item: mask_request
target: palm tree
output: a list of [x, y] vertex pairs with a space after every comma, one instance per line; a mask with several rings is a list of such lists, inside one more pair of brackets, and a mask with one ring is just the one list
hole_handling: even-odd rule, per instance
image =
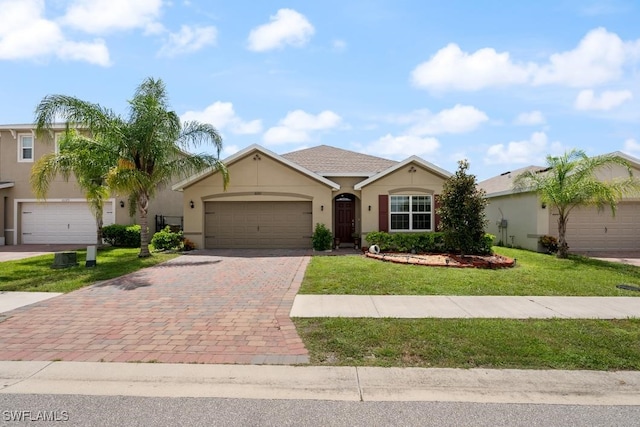
[[[574, 149], [559, 156], [546, 156], [547, 168], [540, 172], [528, 171], [517, 176], [514, 182], [515, 190], [534, 191], [539, 195], [541, 202], [551, 206], [558, 211], [558, 258], [567, 258], [569, 247], [566, 240], [566, 229], [570, 214], [573, 209], [580, 206], [595, 206], [602, 211], [608, 205], [615, 216], [617, 204], [624, 195], [640, 192], [640, 181], [634, 178], [630, 164], [622, 157], [611, 154], [593, 157], [589, 157], [581, 150]], [[608, 181], [598, 180], [595, 173], [600, 170], [614, 166], [619, 165], [626, 169], [629, 177]]]
[[100, 150], [94, 146], [92, 141], [80, 135], [74, 130], [67, 129], [63, 137], [59, 142], [59, 153], [46, 153], [32, 166], [30, 181], [37, 198], [45, 199], [51, 182], [59, 173], [67, 182], [71, 174], [75, 175], [79, 187], [83, 191], [88, 202], [90, 209], [96, 220], [96, 244], [101, 247], [102, 243], [103, 209], [104, 203], [108, 198], [110, 193], [105, 181], [110, 162], [104, 155], [109, 153]]
[[[182, 124], [177, 114], [169, 109], [168, 98], [164, 82], [148, 77], [138, 87], [129, 103], [130, 111], [126, 118], [120, 117], [111, 110], [76, 98], [63, 95], [51, 95], [44, 98], [36, 108], [37, 132], [41, 132], [51, 127], [56, 119], [61, 118], [69, 125], [77, 126], [87, 130], [92, 137], [86, 139], [85, 149], [106, 153], [99, 158], [109, 159], [108, 172], [105, 176], [105, 181], [110, 190], [129, 195], [130, 200], [135, 202], [138, 212], [141, 229], [141, 242], [140, 257], [149, 257], [148, 207], [157, 190], [163, 188], [177, 178], [184, 178], [206, 169], [218, 170], [222, 175], [225, 187], [230, 179], [225, 165], [218, 159], [222, 146], [222, 137], [212, 125], [196, 122], [186, 122]], [[189, 149], [211, 143], [217, 155], [188, 153]]]

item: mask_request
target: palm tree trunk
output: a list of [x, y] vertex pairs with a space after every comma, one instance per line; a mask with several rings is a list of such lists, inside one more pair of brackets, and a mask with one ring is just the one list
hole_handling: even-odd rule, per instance
[[568, 251], [569, 247], [566, 241], [566, 234], [567, 218], [561, 213], [558, 219], [558, 241], [559, 245], [558, 248], [557, 257], [565, 259], [568, 258]]
[[102, 234], [103, 220], [102, 216], [98, 217], [100, 218], [96, 217], [96, 228], [97, 226], [96, 235], [96, 242], [97, 248], [101, 248], [103, 245], [103, 238]]
[[138, 203], [140, 220], [141, 232], [141, 246], [140, 250], [139, 257], [147, 257], [151, 256], [149, 249], [149, 241], [148, 218], [148, 212], [149, 198], [146, 193], [141, 193], [138, 198]]

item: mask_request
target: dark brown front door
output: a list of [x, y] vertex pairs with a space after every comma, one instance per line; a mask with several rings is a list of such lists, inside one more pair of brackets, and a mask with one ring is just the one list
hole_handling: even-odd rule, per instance
[[352, 234], [355, 232], [355, 202], [353, 199], [345, 200], [349, 196], [339, 196], [335, 202], [335, 237], [340, 239], [341, 243], [347, 242], [352, 244], [353, 240]]

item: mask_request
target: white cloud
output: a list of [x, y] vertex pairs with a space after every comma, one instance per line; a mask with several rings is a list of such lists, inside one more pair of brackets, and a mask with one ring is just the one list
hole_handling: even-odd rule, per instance
[[490, 146], [484, 158], [484, 162], [489, 165], [496, 164], [538, 164], [543, 162], [545, 157], [549, 152], [558, 153], [562, 151], [562, 146], [557, 142], [549, 144], [547, 135], [543, 132], [534, 132], [529, 139], [521, 141], [513, 141], [506, 144], [498, 144]]
[[550, 55], [548, 61], [539, 63], [519, 63], [512, 60], [508, 52], [497, 53], [493, 48], [484, 48], [471, 53], [465, 52], [457, 45], [452, 43], [441, 49], [427, 61], [420, 64], [412, 71], [412, 80], [416, 86], [430, 90], [439, 91], [452, 90], [473, 91], [491, 87], [500, 87], [520, 84], [541, 85], [556, 84], [574, 87], [585, 87], [603, 84], [619, 79], [624, 73], [624, 67], [640, 58], [640, 40], [624, 42], [617, 34], [609, 32], [603, 28], [596, 28], [585, 35], [575, 49]]
[[622, 68], [628, 58], [628, 49], [624, 43], [617, 34], [608, 32], [605, 28], [597, 28], [588, 33], [574, 50], [553, 54], [549, 59], [549, 63], [539, 69], [534, 76], [533, 84], [538, 85], [555, 83], [575, 87], [582, 87], [602, 84], [619, 78], [622, 74]]
[[450, 133], [454, 134], [470, 132], [476, 129], [482, 123], [488, 121], [488, 116], [483, 112], [475, 107], [457, 104], [453, 108], [443, 110], [434, 115], [430, 115], [421, 119], [413, 126], [409, 129], [407, 133], [420, 136]]
[[302, 110], [297, 110], [289, 112], [285, 118], [279, 121], [278, 125], [267, 130], [263, 136], [263, 140], [269, 144], [278, 144], [296, 142], [305, 142], [311, 140], [311, 132], [328, 130], [338, 127], [342, 122], [342, 118], [334, 112], [327, 110], [315, 115], [307, 113]]
[[171, 57], [183, 54], [192, 53], [197, 51], [207, 46], [216, 44], [217, 32], [216, 28], [212, 26], [200, 27], [183, 25], [179, 32], [169, 34], [168, 40], [162, 47], [158, 53], [159, 56]]
[[640, 143], [636, 140], [632, 138], [628, 138], [630, 139], [625, 140], [624, 144], [623, 149], [622, 151], [628, 154], [636, 157], [640, 156]]
[[287, 45], [298, 47], [305, 45], [313, 34], [315, 30], [312, 24], [307, 20], [305, 16], [292, 9], [280, 9], [275, 15], [270, 17], [270, 23], [262, 25], [251, 30], [248, 39], [248, 49], [255, 51], [265, 51], [283, 47]]
[[577, 110], [600, 110], [605, 111], [610, 110], [620, 105], [628, 100], [632, 99], [633, 96], [631, 92], [627, 90], [613, 91], [603, 91], [599, 97], [595, 94], [593, 90], [582, 90], [577, 97], [574, 105]]
[[12, 19], [6, 19], [0, 27], [0, 60], [5, 59], [13, 60], [24, 59], [45, 59], [53, 56], [66, 60], [84, 61], [103, 66], [110, 65], [109, 53], [104, 41], [99, 39], [89, 42], [81, 42], [68, 40], [64, 35], [56, 22], [43, 18], [45, 5], [43, 0], [7, 0], [0, 2], [0, 8], [3, 12], [3, 16], [10, 16]]
[[528, 79], [530, 74], [529, 65], [514, 64], [507, 52], [499, 53], [491, 48], [481, 49], [471, 54], [462, 51], [458, 45], [452, 43], [441, 49], [427, 61], [420, 64], [412, 71], [412, 79], [415, 85], [419, 87], [434, 90], [454, 90], [473, 91], [494, 86], [504, 86], [525, 83]]
[[157, 19], [159, 18], [163, 4], [162, 0], [73, 0], [61, 22], [66, 25], [93, 34], [101, 34], [116, 30], [124, 30], [138, 28], [142, 28], [154, 33], [159, 30]]
[[545, 124], [546, 120], [542, 113], [536, 110], [529, 112], [525, 112], [518, 115], [514, 121], [515, 125], [532, 125]]
[[407, 135], [395, 136], [388, 134], [367, 145], [365, 150], [369, 154], [390, 158], [403, 159], [412, 155], [416, 155], [422, 157], [434, 155], [438, 150], [440, 146], [440, 142], [436, 138], [430, 137], [421, 137], [413, 135]]
[[181, 120], [186, 121], [197, 121], [205, 123], [209, 123], [216, 127], [219, 131], [227, 130], [235, 134], [256, 134], [262, 132], [262, 124], [261, 120], [254, 120], [247, 122], [237, 116], [233, 108], [233, 104], [229, 102], [222, 102], [218, 101], [208, 106], [202, 111], [187, 111], [181, 116]]

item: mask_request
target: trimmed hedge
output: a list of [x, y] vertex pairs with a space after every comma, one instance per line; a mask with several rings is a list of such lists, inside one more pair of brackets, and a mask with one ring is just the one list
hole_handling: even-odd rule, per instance
[[113, 247], [123, 247], [136, 248], [141, 246], [141, 239], [140, 235], [141, 229], [140, 225], [131, 225], [111, 224], [113, 225], [104, 226], [102, 229], [103, 240]]
[[168, 224], [164, 229], [155, 233], [151, 241], [151, 245], [152, 244], [156, 250], [169, 250], [180, 249], [182, 245], [183, 240], [183, 236], [182, 232], [173, 232]]
[[[455, 252], [455, 250], [446, 246], [445, 242], [444, 233], [440, 232], [408, 233], [396, 233], [392, 234], [385, 232], [376, 231], [367, 233], [366, 240], [369, 245], [379, 245], [381, 252], [409, 252], [414, 251], [417, 253], [448, 253]], [[482, 254], [491, 254], [493, 243], [495, 236], [485, 233], [481, 246], [473, 253]]]

